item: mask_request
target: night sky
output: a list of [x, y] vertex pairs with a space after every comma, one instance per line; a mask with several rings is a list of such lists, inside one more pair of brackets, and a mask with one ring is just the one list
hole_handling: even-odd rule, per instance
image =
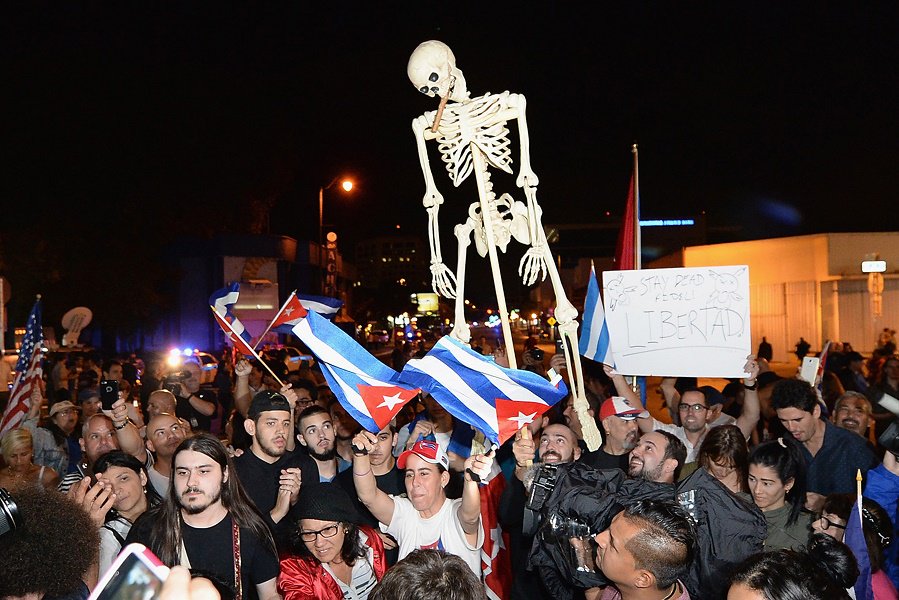
[[[359, 188], [351, 198], [329, 192], [324, 217], [348, 243], [395, 229], [424, 233], [427, 221], [420, 201], [424, 188], [410, 123], [437, 103], [415, 91], [404, 73], [408, 56], [419, 42], [436, 38], [451, 45], [473, 95], [510, 90], [527, 96], [533, 167], [540, 178], [539, 196], [546, 223], [598, 221], [623, 211], [635, 140], [640, 146], [640, 184], [644, 218], [690, 216], [705, 211], [710, 226], [738, 226], [734, 239], [831, 231], [893, 230], [897, 228], [899, 9], [895, 2], [807, 3], [504, 3], [511, 15], [481, 3], [305, 3], [75, 3], [6, 5], [1, 18], [4, 91], [1, 247], [9, 263], [9, 244], [26, 235], [77, 250], [90, 260], [102, 260], [114, 239], [126, 238], [140, 256], [153, 256], [153, 246], [177, 234], [246, 230], [252, 206], [272, 206], [267, 231], [305, 239], [317, 235], [317, 189], [337, 175], [354, 174]], [[447, 199], [445, 241], [476, 195], [473, 178], [455, 191], [432, 153], [434, 176]]]

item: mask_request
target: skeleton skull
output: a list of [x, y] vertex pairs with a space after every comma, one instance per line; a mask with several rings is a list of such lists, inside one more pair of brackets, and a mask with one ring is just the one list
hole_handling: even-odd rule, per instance
[[450, 99], [457, 102], [467, 100], [469, 96], [462, 73], [456, 66], [454, 54], [446, 44], [435, 40], [422, 42], [413, 52], [407, 64], [407, 74], [410, 80], [419, 91], [430, 97], [438, 96], [442, 98], [448, 95]]

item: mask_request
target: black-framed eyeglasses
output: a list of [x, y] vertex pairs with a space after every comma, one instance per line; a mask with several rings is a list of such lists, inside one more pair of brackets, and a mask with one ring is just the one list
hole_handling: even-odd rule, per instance
[[678, 406], [678, 410], [681, 412], [686, 412], [691, 410], [694, 412], [699, 412], [704, 410], [708, 410], [709, 407], [698, 403], [692, 404], [680, 403]]
[[836, 523], [832, 521], [828, 518], [822, 515], [817, 515], [817, 521], [821, 521], [823, 525], [823, 530], [828, 528], [833, 527], [841, 529], [846, 529], [847, 526]]
[[339, 524], [335, 524], [316, 531], [301, 531], [300, 534], [302, 541], [307, 542], [315, 542], [316, 536], [320, 535], [324, 538], [330, 538], [335, 536], [339, 530]]

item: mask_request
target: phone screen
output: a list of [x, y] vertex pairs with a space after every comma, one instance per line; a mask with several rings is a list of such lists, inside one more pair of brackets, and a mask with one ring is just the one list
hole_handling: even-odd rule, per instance
[[135, 554], [130, 554], [124, 560], [118, 569], [101, 592], [96, 596], [97, 600], [129, 600], [137, 597], [143, 600], [151, 600], [158, 598], [164, 582], [156, 573]]
[[104, 380], [99, 382], [102, 410], [112, 410], [112, 406], [118, 399], [119, 385], [117, 380]]

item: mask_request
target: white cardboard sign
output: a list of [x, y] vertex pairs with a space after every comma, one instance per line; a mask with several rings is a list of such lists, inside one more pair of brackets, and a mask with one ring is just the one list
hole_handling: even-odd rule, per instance
[[733, 266], [607, 271], [603, 273], [603, 300], [616, 370], [626, 375], [709, 377], [743, 377], [746, 358], [751, 352], [748, 265]]

